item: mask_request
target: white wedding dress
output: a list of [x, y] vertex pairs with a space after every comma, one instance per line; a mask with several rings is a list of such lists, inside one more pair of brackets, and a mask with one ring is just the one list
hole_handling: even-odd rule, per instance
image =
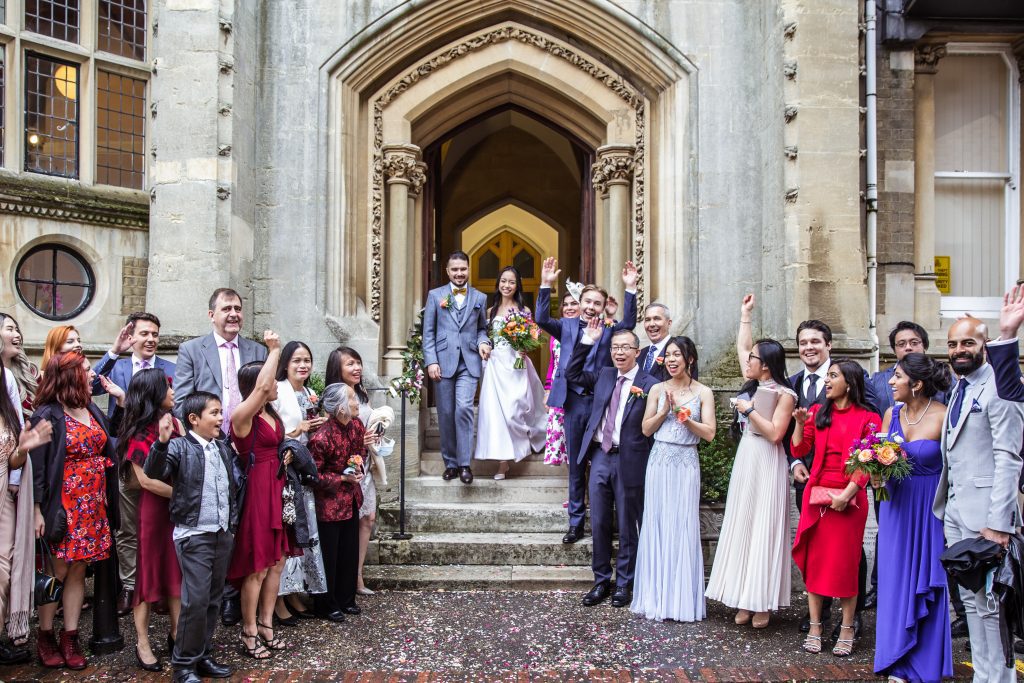
[[542, 452], [545, 446], [547, 415], [543, 385], [530, 359], [525, 357], [522, 370], [512, 367], [518, 355], [506, 341], [497, 335], [504, 320], [496, 318], [491, 323], [493, 349], [484, 366], [479, 399], [476, 448], [474, 456], [475, 460], [511, 460], [520, 461], [534, 452]]

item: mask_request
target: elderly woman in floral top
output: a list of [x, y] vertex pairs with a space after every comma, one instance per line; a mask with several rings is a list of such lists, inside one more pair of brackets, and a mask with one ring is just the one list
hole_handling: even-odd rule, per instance
[[324, 390], [322, 404], [329, 418], [309, 440], [308, 447], [315, 461], [320, 481], [314, 492], [320, 544], [327, 577], [327, 593], [314, 595], [317, 616], [333, 621], [343, 621], [345, 613], [358, 615], [361, 611], [355, 602], [358, 568], [359, 528], [359, 509], [364, 499], [360, 484], [363, 475], [362, 460], [350, 467], [353, 457], [366, 458], [366, 442], [374, 439], [374, 435], [366, 433], [365, 427], [359, 418], [359, 400], [351, 386], [336, 382]]

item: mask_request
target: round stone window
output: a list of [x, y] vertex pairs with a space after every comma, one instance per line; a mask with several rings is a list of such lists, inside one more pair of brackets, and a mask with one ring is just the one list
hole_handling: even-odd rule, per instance
[[80, 313], [89, 305], [95, 290], [95, 280], [91, 269], [85, 259], [77, 252], [63, 245], [48, 244], [35, 247], [24, 256], [18, 264], [16, 274], [16, 287], [21, 300], [35, 313], [49, 320], [59, 321], [71, 319]]

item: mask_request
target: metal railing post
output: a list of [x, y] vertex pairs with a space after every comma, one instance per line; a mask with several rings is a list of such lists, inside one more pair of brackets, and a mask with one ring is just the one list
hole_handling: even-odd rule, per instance
[[412, 534], [406, 532], [405, 525], [406, 520], [405, 513], [406, 491], [406, 410], [407, 400], [406, 391], [402, 392], [400, 437], [401, 441], [400, 450], [400, 470], [399, 493], [400, 498], [399, 503], [400, 507], [399, 512], [399, 531], [391, 536], [393, 540], [407, 540], [412, 538]]

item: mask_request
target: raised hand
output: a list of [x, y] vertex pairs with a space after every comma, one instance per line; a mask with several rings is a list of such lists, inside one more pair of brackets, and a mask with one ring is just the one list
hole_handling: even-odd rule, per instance
[[548, 257], [543, 260], [541, 275], [541, 287], [552, 287], [557, 281], [561, 271], [558, 267], [557, 259], [553, 257]]
[[123, 408], [126, 394], [122, 388], [104, 375], [99, 375], [97, 378], [105, 391], [116, 401], [117, 404]]
[[134, 323], [129, 323], [121, 328], [111, 347], [110, 351], [115, 355], [119, 355], [126, 352], [131, 349], [134, 341]]
[[748, 294], [743, 297], [741, 305], [741, 315], [745, 316], [748, 321], [755, 305], [755, 299], [753, 294]]
[[1019, 328], [1024, 321], [1024, 287], [1015, 284], [1004, 296], [999, 318], [1000, 335], [1002, 339], [1011, 339], [1017, 336]]
[[622, 271], [622, 280], [624, 285], [627, 290], [631, 290], [636, 288], [639, 278], [639, 274], [636, 267], [632, 261], [627, 261]]
[[808, 416], [808, 412], [807, 408], [800, 407], [794, 410], [793, 415], [794, 420], [801, 426], [807, 422]]
[[160, 442], [165, 444], [168, 443], [173, 433], [174, 423], [174, 419], [173, 414], [167, 413], [161, 417], [158, 427], [159, 431], [159, 438]]
[[20, 435], [19, 440], [18, 449], [24, 452], [30, 451], [39, 446], [48, 443], [51, 439], [53, 428], [51, 423], [47, 420], [42, 420], [33, 427], [23, 430]]
[[588, 323], [583, 333], [595, 343], [599, 342], [603, 333], [603, 319], [600, 317], [593, 317]]
[[264, 342], [268, 350], [273, 350], [281, 347], [281, 343], [279, 335], [270, 329], [264, 331]]

